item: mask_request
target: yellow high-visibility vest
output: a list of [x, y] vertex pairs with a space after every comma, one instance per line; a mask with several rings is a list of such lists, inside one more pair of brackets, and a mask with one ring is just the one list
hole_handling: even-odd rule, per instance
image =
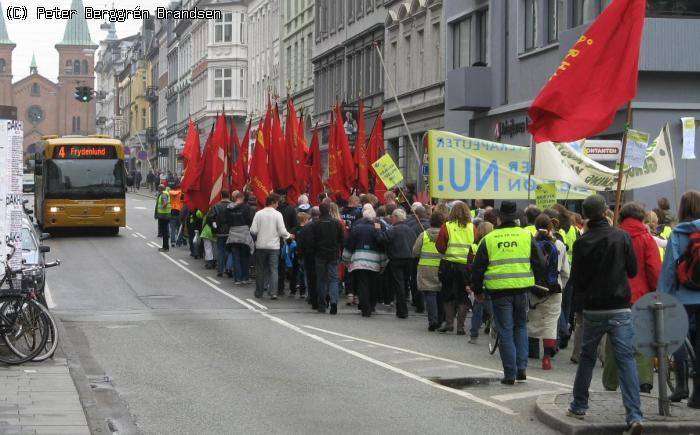
[[443, 255], [437, 250], [436, 243], [430, 240], [427, 230], [423, 232], [423, 236], [422, 247], [419, 262], [418, 264], [424, 266], [438, 267], [441, 259], [443, 258]]
[[474, 245], [474, 225], [470, 222], [464, 227], [459, 226], [458, 222], [448, 221], [446, 225], [448, 233], [448, 242], [445, 254], [444, 255], [444, 259], [451, 262], [463, 264], [467, 264], [468, 260], [467, 259], [470, 249], [474, 252], [476, 251], [476, 247]]
[[484, 276], [484, 285], [487, 290], [494, 291], [532, 287], [536, 284], [531, 265], [531, 256], [532, 238], [530, 233], [519, 227], [495, 229], [484, 238], [488, 253], [489, 263]]

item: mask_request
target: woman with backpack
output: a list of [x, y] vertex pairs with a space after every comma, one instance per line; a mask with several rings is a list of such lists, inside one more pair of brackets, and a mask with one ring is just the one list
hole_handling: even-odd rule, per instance
[[554, 226], [552, 220], [548, 215], [543, 213], [535, 221], [535, 226], [537, 233], [535, 240], [545, 259], [546, 267], [546, 282], [537, 282], [538, 287], [545, 287], [547, 291], [536, 288], [530, 294], [529, 302], [530, 310], [528, 316], [528, 335], [530, 343], [530, 357], [539, 357], [539, 340], [543, 340], [544, 354], [542, 361], [542, 370], [552, 370], [551, 359], [556, 352], [558, 322], [561, 308], [562, 296], [562, 289], [569, 277], [570, 265], [566, 254], [567, 250], [565, 244], [554, 236]]
[[[678, 216], [679, 224], [674, 228], [669, 239], [658, 285], [657, 291], [671, 294], [680, 300], [688, 313], [689, 319], [695, 317], [696, 326], [700, 317], [700, 282], [700, 191], [688, 191], [681, 196]], [[695, 367], [693, 378], [693, 390], [690, 398], [687, 383], [689, 371], [685, 347], [681, 346], [673, 355], [675, 363], [674, 368], [678, 386], [669, 399], [676, 402], [689, 397], [687, 406], [700, 410], [700, 367]], [[696, 354], [700, 351], [700, 335], [696, 327], [695, 336], [693, 344]]]

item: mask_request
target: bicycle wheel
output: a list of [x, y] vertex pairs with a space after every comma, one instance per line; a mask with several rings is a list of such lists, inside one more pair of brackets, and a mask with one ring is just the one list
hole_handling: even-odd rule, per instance
[[[58, 344], [58, 330], [54, 319], [50, 312], [46, 307], [39, 302], [38, 307], [42, 312], [43, 316], [45, 316], [49, 326], [49, 330], [45, 344], [39, 353], [31, 359], [32, 361], [39, 362], [43, 361], [49, 358], [53, 357]], [[8, 343], [8, 345], [13, 352], [23, 357], [23, 350], [13, 348], [13, 345]]]
[[488, 345], [489, 353], [493, 355], [498, 348], [498, 346], [500, 337], [496, 329], [494, 324], [490, 321], [490, 327]]
[[30, 360], [39, 354], [45, 346], [49, 335], [49, 319], [44, 313], [40, 304], [35, 301], [26, 299], [22, 296], [16, 296], [9, 299], [4, 298], [0, 313], [3, 340], [7, 346], [7, 350], [0, 353], [0, 361], [9, 364], [20, 364]]

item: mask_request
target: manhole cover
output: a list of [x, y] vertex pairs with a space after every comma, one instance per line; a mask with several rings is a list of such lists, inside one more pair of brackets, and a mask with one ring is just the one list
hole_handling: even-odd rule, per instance
[[501, 378], [497, 377], [462, 377], [458, 378], [428, 378], [433, 382], [450, 388], [459, 389], [464, 389], [470, 387], [487, 385], [491, 383], [500, 382]]

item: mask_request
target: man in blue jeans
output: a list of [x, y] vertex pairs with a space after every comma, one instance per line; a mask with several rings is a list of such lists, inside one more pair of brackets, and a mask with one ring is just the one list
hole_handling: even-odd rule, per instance
[[500, 337], [499, 350], [505, 376], [500, 382], [505, 385], [514, 385], [516, 380], [525, 382], [528, 358], [527, 312], [528, 308], [527, 293], [535, 284], [536, 277], [539, 281], [544, 280], [546, 263], [530, 232], [519, 227], [516, 204], [511, 201], [503, 201], [499, 210], [498, 228], [485, 236], [478, 248], [473, 265], [472, 274], [473, 290], [480, 303], [485, 301], [484, 287], [489, 294], [494, 318]]
[[596, 351], [603, 335], [607, 334], [613, 345], [623, 402], [626, 412], [627, 434], [642, 434], [642, 415], [640, 407], [640, 388], [634, 354], [634, 333], [631, 316], [631, 291], [627, 280], [637, 275], [637, 264], [631, 240], [627, 233], [611, 226], [604, 216], [607, 206], [603, 197], [599, 195], [592, 195], [585, 199], [582, 206], [584, 216], [587, 220], [587, 231], [574, 243], [571, 279], [575, 298], [583, 307], [583, 342], [573, 390], [573, 399], [566, 414], [572, 418], [583, 419], [588, 408], [589, 389], [596, 360]]
[[316, 283], [318, 291], [318, 312], [325, 313], [327, 304], [326, 300], [327, 296], [330, 303], [330, 314], [336, 315], [337, 311], [338, 295], [338, 277], [337, 272], [340, 255], [344, 239], [342, 224], [330, 215], [330, 199], [325, 199], [319, 206], [320, 216], [318, 220], [312, 223], [310, 228], [313, 254], [315, 259]]
[[280, 253], [280, 239], [294, 238], [286, 231], [282, 214], [277, 210], [280, 200], [279, 195], [272, 193], [266, 198], [266, 207], [256, 213], [250, 227], [250, 232], [255, 238], [256, 274], [256, 281], [255, 298], [262, 298], [266, 287], [272, 300], [278, 299], [278, 265]]

